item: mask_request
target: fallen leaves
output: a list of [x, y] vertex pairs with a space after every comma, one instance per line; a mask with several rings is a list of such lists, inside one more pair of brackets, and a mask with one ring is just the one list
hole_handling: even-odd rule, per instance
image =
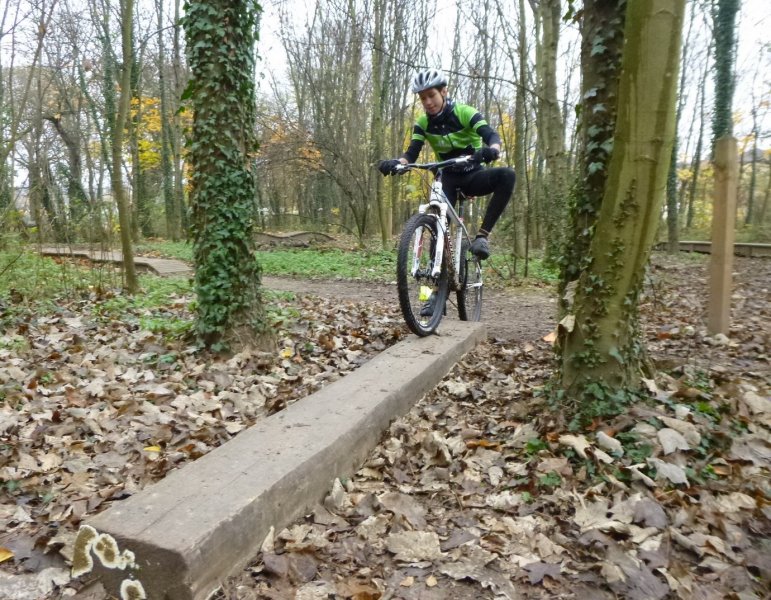
[[[357, 474], [334, 482], [325, 501], [304, 518], [269, 537], [252, 566], [226, 584], [236, 597], [379, 599], [383, 598], [544, 597], [630, 598], [763, 597], [771, 568], [765, 541], [771, 533], [767, 485], [770, 454], [767, 345], [762, 329], [769, 316], [757, 283], [739, 282], [745, 302], [727, 343], [717, 344], [703, 331], [700, 271], [690, 266], [654, 270], [654, 285], [662, 287], [642, 305], [650, 349], [662, 372], [645, 382], [651, 401], [632, 407], [630, 413], [582, 434], [566, 431], [541, 393], [552, 367], [551, 347], [540, 340], [484, 344], [466, 358], [404, 418], [398, 419]], [[147, 351], [158, 339], [129, 337], [144, 360], [107, 366], [97, 347], [79, 354], [81, 374], [63, 382], [49, 382], [16, 364], [0, 370], [0, 383], [14, 371], [35, 384], [15, 390], [44, 416], [34, 424], [14, 409], [0, 417], [0, 434], [24, 432], [23, 440], [44, 440], [37, 446], [26, 444], [0, 472], [45, 488], [51, 473], [60, 474], [68, 502], [49, 501], [60, 515], [82, 503], [59, 523], [75, 522], [84, 502], [109, 502], [136, 489], [144, 477], [160, 477], [169, 468], [209, 450], [212, 433], [224, 440], [238, 427], [291, 399], [292, 389], [301, 395], [365, 358], [366, 335], [386, 343], [393, 321], [374, 319], [369, 327], [385, 332], [347, 337], [352, 322], [291, 325], [305, 332], [282, 342], [281, 369], [272, 372], [262, 357], [243, 355], [226, 364], [198, 365], [179, 349], [174, 368], [161, 370], [157, 358], [169, 347]], [[29, 501], [0, 506], [0, 518], [35, 531], [43, 514], [36, 503]], [[0, 537], [0, 545], [31, 556], [33, 542], [11, 546]], [[100, 382], [87, 393], [86, 373]], [[340, 319], [364, 319], [351, 308]], [[178, 429], [180, 415], [191, 425], [187, 432]], [[100, 478], [97, 494], [89, 487], [92, 476]], [[130, 393], [138, 385], [146, 386], [140, 398]]]
[[[47, 541], [68, 532], [73, 535], [85, 517], [159, 479], [169, 471], [203, 455], [257, 421], [352, 370], [404, 335], [402, 321], [396, 318], [397, 307], [385, 303], [381, 308], [349, 302], [328, 304], [301, 295], [293, 300], [278, 300], [284, 320], [277, 332], [281, 349], [272, 356], [249, 350], [224, 359], [206, 358], [180, 341], [169, 340], [136, 326], [133, 314], [122, 315], [123, 321], [103, 318], [99, 303], [80, 302], [64, 303], [58, 310], [59, 316], [31, 315], [13, 331], [0, 334], [0, 530], [0, 561], [3, 570], [39, 569], [41, 555], [71, 552], [71, 541], [47, 547]], [[172, 297], [174, 317], [190, 319], [189, 298]], [[13, 552], [26, 539], [38, 551]], [[55, 565], [64, 566], [61, 555]]]
[[[366, 578], [380, 595], [402, 598], [441, 597], [570, 597], [580, 589], [590, 598], [631, 598], [762, 597], [761, 578], [771, 564], [763, 559], [761, 537], [770, 531], [763, 478], [768, 476], [769, 434], [765, 425], [767, 381], [756, 378], [752, 384], [723, 368], [678, 367], [647, 381], [652, 400], [590, 433], [565, 432], [539, 393], [549, 374], [550, 348], [545, 342], [524, 342], [512, 345], [487, 344], [470, 354], [405, 417], [395, 421], [383, 442], [359, 472], [343, 484], [336, 482], [325, 504], [340, 520], [326, 529], [330, 544], [314, 553], [322, 565], [317, 576], [342, 598], [356, 581]], [[712, 344], [693, 326], [668, 327], [666, 337], [653, 333], [654, 342], [671, 350], [686, 342], [688, 358], [723, 355], [742, 346]], [[254, 590], [264, 593], [281, 582], [258, 574]], [[678, 287], [677, 300], [695, 301]], [[476, 591], [457, 593], [457, 585], [474, 586]], [[692, 306], [677, 318], [689, 318], [696, 314]], [[261, 568], [259, 557], [251, 575]], [[654, 315], [672, 317], [666, 310]]]

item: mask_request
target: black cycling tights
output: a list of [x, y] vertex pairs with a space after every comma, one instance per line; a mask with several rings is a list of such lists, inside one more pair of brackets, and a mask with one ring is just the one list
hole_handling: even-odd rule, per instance
[[466, 196], [483, 196], [492, 193], [493, 195], [487, 207], [481, 228], [489, 233], [500, 217], [507, 205], [513, 192], [516, 178], [514, 170], [506, 167], [495, 167], [491, 168], [480, 169], [467, 173], [456, 173], [445, 171], [441, 174], [443, 189], [450, 203], [455, 207], [456, 191], [459, 187]]

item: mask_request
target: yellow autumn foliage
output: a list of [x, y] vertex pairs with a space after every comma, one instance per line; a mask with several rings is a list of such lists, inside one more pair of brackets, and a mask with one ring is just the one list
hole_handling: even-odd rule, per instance
[[144, 170], [152, 170], [159, 169], [161, 164], [161, 128], [160, 99], [155, 97], [142, 97], [141, 99], [131, 98], [131, 123], [128, 127], [136, 127], [137, 143], [140, 168]]

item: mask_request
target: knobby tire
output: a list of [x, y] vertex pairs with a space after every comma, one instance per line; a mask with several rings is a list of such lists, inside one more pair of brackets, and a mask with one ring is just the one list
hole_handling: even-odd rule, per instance
[[[438, 244], [444, 244], [444, 238], [440, 236], [436, 217], [428, 214], [417, 214], [410, 218], [405, 225], [400, 239], [397, 263], [397, 285], [400, 307], [407, 326], [415, 334], [422, 337], [432, 334], [437, 328], [443, 317], [449, 289], [449, 284], [446, 266], [447, 255], [445, 251], [441, 272], [437, 278], [430, 278], [430, 268], [433, 263], [435, 249]], [[433, 315], [424, 317], [419, 313], [427, 301], [419, 296], [421, 286], [431, 287], [436, 295]], [[417, 275], [412, 274], [414, 242], [415, 236], [420, 234], [423, 239], [421, 247], [420, 264]]]
[[480, 260], [469, 251], [469, 241], [463, 240], [461, 247], [461, 254], [460, 267], [458, 276], [459, 284], [456, 294], [458, 307], [459, 318], [464, 321], [481, 321], [483, 291], [482, 282], [482, 270]]

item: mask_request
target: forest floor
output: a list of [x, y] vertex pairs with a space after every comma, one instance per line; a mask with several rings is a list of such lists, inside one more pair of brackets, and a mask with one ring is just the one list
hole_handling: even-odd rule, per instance
[[[767, 597], [771, 575], [771, 465], [770, 260], [736, 260], [732, 326], [728, 336], [708, 336], [705, 330], [706, 260], [655, 254], [641, 305], [644, 336], [659, 374], [646, 381], [651, 400], [583, 434], [568, 431], [543, 393], [554, 363], [550, 344], [543, 339], [554, 328], [555, 303], [552, 289], [525, 287], [489, 291], [483, 309], [489, 340], [470, 353], [404, 417], [396, 420], [358, 474], [336, 485], [312, 514], [263, 541], [263, 550], [243, 572], [224, 582], [219, 598], [313, 599], [618, 598], [746, 599]], [[398, 313], [393, 285], [265, 279], [266, 287], [296, 292], [296, 298], [280, 299], [285, 314], [277, 361], [258, 353], [242, 353], [226, 361], [206, 362], [181, 343], [164, 340], [136, 327], [137, 314], [108, 319], [86, 301], [63, 306], [59, 313], [21, 322], [0, 337], [0, 481], [0, 589], [10, 598], [104, 598], [107, 594], [68, 577], [72, 540], [81, 520], [222, 443], [256, 420], [314, 391], [408, 334]], [[181, 296], [169, 310], [184, 314], [190, 300]]]

